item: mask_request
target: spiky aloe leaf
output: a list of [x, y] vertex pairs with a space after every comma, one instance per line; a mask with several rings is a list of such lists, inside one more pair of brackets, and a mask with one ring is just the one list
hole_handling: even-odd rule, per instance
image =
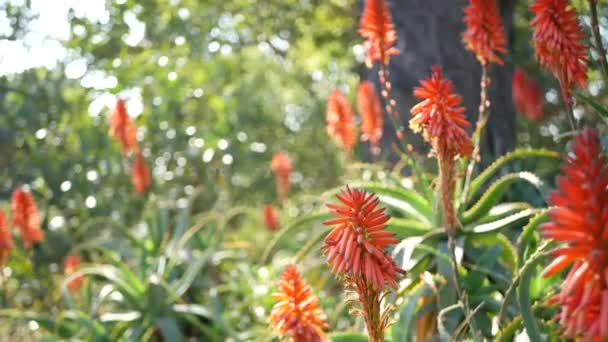
[[171, 286], [175, 293], [174, 294], [176, 298], [181, 297], [190, 287], [196, 278], [200, 273], [201, 269], [206, 265], [209, 259], [211, 254], [211, 250], [206, 250], [202, 255], [198, 255], [193, 258], [190, 263], [183, 276], [178, 280]]
[[472, 198], [483, 186], [491, 178], [506, 164], [514, 160], [526, 158], [544, 158], [559, 159], [560, 157], [559, 153], [550, 150], [542, 149], [517, 149], [506, 154], [495, 161], [475, 178], [471, 183], [469, 191], [467, 195], [467, 199]]
[[393, 208], [401, 212], [405, 215], [419, 220], [428, 224], [432, 223], [434, 214], [430, 202], [417, 192], [415, 190], [393, 185], [386, 185], [379, 183], [353, 183], [351, 186], [374, 192], [377, 194], [381, 202], [388, 206]]
[[488, 247], [496, 246], [497, 245], [501, 247], [501, 251], [499, 257], [500, 261], [502, 261], [512, 272], [516, 266], [516, 253], [515, 248], [509, 239], [502, 233], [496, 234], [478, 234], [470, 235], [468, 238], [471, 243], [475, 245], [480, 245]]
[[601, 104], [595, 101], [595, 100], [588, 96], [579, 92], [575, 95], [582, 100], [594, 109], [607, 124], [608, 122], [608, 108], [605, 107]]
[[500, 203], [490, 209], [486, 215], [476, 222], [478, 224], [488, 223], [496, 221], [512, 215], [524, 210], [527, 209], [533, 208], [533, 206], [526, 202], [508, 202], [504, 203]]
[[542, 183], [538, 177], [532, 173], [528, 172], [516, 172], [518, 173], [513, 173], [503, 176], [490, 186], [476, 203], [469, 209], [465, 211], [462, 215], [461, 221], [463, 225], [467, 225], [480, 219], [489, 212], [492, 207], [495, 206], [512, 184], [518, 181], [526, 181], [538, 188]]
[[295, 262], [296, 264], [302, 261], [304, 257], [306, 257], [308, 254], [313, 248], [315, 246], [322, 241], [329, 231], [331, 229], [325, 228], [318, 232], [313, 238], [309, 239], [307, 243], [299, 250], [295, 257]]
[[431, 226], [422, 222], [413, 219], [391, 218], [387, 224], [387, 230], [395, 233], [396, 237], [401, 240], [407, 238], [412, 237], [421, 236], [431, 231]]
[[278, 243], [281, 239], [289, 234], [292, 234], [296, 232], [301, 228], [310, 224], [326, 220], [332, 217], [329, 213], [325, 212], [317, 212], [303, 217], [293, 222], [289, 225], [279, 231], [265, 249], [263, 254], [261, 258], [261, 263], [263, 264], [267, 263], [272, 252]]
[[173, 341], [178, 342], [183, 341], [183, 336], [181, 333], [180, 329], [176, 320], [172, 318], [168, 317], [162, 317], [155, 320], [155, 323], [159, 330], [161, 335], [165, 341]]
[[92, 334], [92, 340], [101, 342], [110, 341], [103, 327], [98, 323], [94, 321], [85, 314], [77, 311], [67, 311], [63, 313], [58, 317], [52, 316], [48, 316], [33, 312], [17, 309], [0, 310], [0, 318], [17, 320], [34, 321], [42, 328], [51, 333], [63, 339], [67, 339], [71, 338], [81, 330], [84, 329]]
[[522, 267], [525, 260], [525, 255], [529, 242], [532, 237], [534, 232], [537, 231], [539, 225], [545, 222], [548, 218], [547, 213], [549, 212], [545, 209], [538, 212], [529, 222], [523, 229], [517, 241], [517, 267], [520, 268]]
[[398, 341], [409, 341], [413, 339], [411, 328], [412, 322], [415, 318], [419, 300], [422, 296], [431, 294], [431, 292], [428, 288], [428, 285], [424, 283], [420, 283], [406, 294], [403, 301], [404, 305], [399, 310], [399, 320], [391, 327], [392, 331], [392, 337]]
[[333, 333], [329, 335], [331, 342], [367, 342], [368, 340], [367, 336], [363, 334], [353, 333]]
[[511, 225], [515, 223], [528, 218], [534, 215], [538, 212], [538, 209], [530, 208], [532, 209], [526, 209], [511, 215], [495, 221], [474, 226], [474, 227], [463, 230], [468, 233], [480, 234], [487, 233], [493, 233]]
[[517, 288], [517, 297], [522, 317], [523, 324], [528, 335], [531, 341], [541, 341], [541, 334], [535, 317], [532, 311], [532, 306], [530, 292], [530, 284], [536, 271], [536, 265], [541, 261], [544, 254], [538, 253], [536, 257], [531, 258], [524, 266], [521, 271], [519, 286]]
[[139, 280], [131, 275], [127, 276], [123, 269], [107, 264], [96, 265], [98, 266], [84, 267], [70, 274], [63, 283], [66, 284], [70, 282], [74, 279], [81, 276], [90, 275], [102, 277], [114, 285], [114, 286], [124, 297], [128, 301], [129, 301], [132, 307], [139, 310], [143, 310], [145, 303], [145, 287]]

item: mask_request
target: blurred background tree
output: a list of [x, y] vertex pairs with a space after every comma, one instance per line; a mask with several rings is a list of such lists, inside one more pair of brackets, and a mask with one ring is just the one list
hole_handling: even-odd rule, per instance
[[[364, 49], [356, 32], [361, 0], [225, 0], [209, 1], [187, 0], [144, 1], [126, 0], [0, 0], [0, 208], [7, 209], [11, 192], [22, 183], [31, 188], [43, 213], [48, 242], [35, 251], [34, 268], [55, 272], [72, 245], [98, 232], [89, 225], [91, 218], [109, 217], [128, 226], [138, 223], [147, 201], [134, 193], [130, 178], [130, 161], [121, 155], [119, 146], [108, 134], [108, 117], [117, 96], [125, 100], [138, 128], [138, 139], [153, 176], [152, 196], [167, 208], [200, 213], [212, 209], [222, 212], [239, 205], [260, 208], [266, 203], [278, 204], [270, 162], [274, 153], [286, 150], [293, 162], [292, 186], [295, 196], [317, 194], [342, 183], [344, 159], [342, 151], [327, 138], [325, 123], [325, 102], [332, 88], [342, 89], [353, 103], [359, 77], [368, 78], [363, 67]], [[538, 69], [530, 42], [528, 1], [502, 0], [501, 7], [511, 42], [507, 66], [494, 75], [492, 118], [487, 150], [500, 154], [516, 145], [549, 146], [562, 142], [556, 139], [567, 125], [554, 78]], [[408, 121], [408, 98], [419, 79], [428, 75], [431, 64], [442, 63], [465, 100], [471, 122], [477, 118], [479, 69], [472, 55], [464, 50], [460, 40], [463, 0], [389, 0], [398, 31], [401, 54], [392, 59], [391, 71], [403, 120]], [[544, 118], [534, 123], [519, 117], [514, 130], [514, 112], [510, 101], [511, 73], [514, 65], [523, 67], [531, 78], [540, 80], [545, 105]], [[597, 75], [592, 74], [588, 92], [605, 99], [606, 87]], [[37, 298], [45, 298], [44, 284], [25, 280], [14, 286], [41, 289]], [[586, 1], [572, 1], [582, 15], [584, 27], [589, 30]], [[593, 121], [588, 108], [578, 105], [574, 112], [584, 120]], [[600, 1], [600, 22], [605, 33], [607, 1]], [[287, 205], [289, 217], [312, 208]], [[251, 223], [247, 236], [255, 236], [262, 229], [259, 222]], [[367, 144], [357, 144], [355, 157], [368, 150]], [[32, 297], [16, 298], [25, 307], [32, 305]], [[257, 267], [242, 272], [259, 277]]]
[[[62, 58], [49, 61], [53, 68], [36, 67], [25, 70], [6, 70], [0, 81], [1, 134], [0, 193], [5, 200], [15, 186], [28, 183], [65, 222], [60, 229], [74, 231], [83, 217], [101, 215], [128, 218], [141, 203], [134, 194], [128, 176], [129, 170], [116, 144], [108, 134], [108, 117], [116, 95], [126, 100], [128, 110], [138, 126], [138, 137], [153, 174], [155, 190], [175, 202], [199, 192], [198, 210], [213, 204], [226, 207], [235, 203], [262, 203], [275, 201], [274, 182], [269, 167], [272, 154], [284, 149], [294, 161], [295, 171], [292, 181], [296, 190], [317, 191], [339, 183], [341, 153], [325, 142], [324, 109], [325, 96], [334, 86], [346, 89], [357, 82], [357, 75], [352, 72], [357, 34], [352, 30], [356, 14], [352, 2], [296, 1], [266, 1], [257, 5], [245, 0], [208, 2], [185, 1], [96, 1], [49, 11], [54, 5], [44, 1], [4, 1], [0, 10], [6, 20], [4, 61], [20, 64], [12, 44], [25, 46], [36, 39], [55, 41]], [[60, 37], [48, 36], [43, 25], [48, 24], [50, 15], [65, 16], [69, 23]], [[116, 197], [129, 199], [133, 206], [117, 207], [111, 202]], [[50, 56], [37, 56], [46, 62]], [[325, 167], [318, 168], [320, 159]]]
[[[125, 163], [116, 145], [107, 134], [107, 117], [116, 95], [124, 99], [139, 128], [138, 135], [154, 176], [154, 187], [175, 200], [201, 191], [201, 207], [215, 203], [218, 196], [226, 203], [261, 203], [275, 201], [269, 164], [272, 154], [285, 149], [295, 163], [294, 187], [298, 190], [315, 191], [338, 183], [342, 155], [325, 139], [324, 110], [326, 97], [334, 86], [345, 91], [352, 100], [362, 67], [363, 49], [356, 32], [360, 3], [356, 1], [266, 1], [254, 5], [248, 0], [216, 1], [91, 1], [81, 6], [69, 1], [52, 5], [42, 0], [3, 0], [0, 5], [3, 64], [0, 80], [0, 152], [0, 194], [4, 199], [17, 184], [28, 184], [64, 216], [66, 226], [75, 227], [79, 216], [109, 214], [129, 217], [128, 208], [113, 208], [110, 199], [116, 196], [131, 198], [136, 207], [138, 202], [130, 186]], [[402, 118], [407, 121], [407, 99], [416, 81], [426, 75], [431, 64], [442, 63], [464, 97], [470, 120], [475, 121], [478, 89], [478, 65], [460, 44], [462, 1], [449, 3], [433, 1], [398, 1], [391, 4], [400, 39], [398, 46], [402, 53], [393, 59], [392, 74], [398, 100], [403, 100]], [[520, 0], [515, 17], [510, 56], [506, 58], [507, 67], [493, 75], [494, 108], [488, 136], [496, 154], [514, 147], [513, 111], [510, 99], [510, 77], [513, 63], [524, 67], [534, 78], [539, 78], [549, 103], [548, 115], [559, 100], [552, 78], [538, 72], [529, 42], [529, 29], [523, 25], [530, 16], [525, 2]], [[504, 19], [510, 33], [513, 0], [500, 1]], [[541, 136], [555, 136], [560, 130], [557, 124], [541, 125]], [[519, 141], [529, 144], [531, 137], [520, 130]], [[589, 84], [596, 93], [605, 88], [597, 82]], [[56, 21], [64, 16], [68, 23]]]
[[[429, 73], [432, 65], [441, 65], [447, 78], [453, 81], [458, 94], [462, 96], [468, 120], [473, 126], [477, 120], [479, 103], [481, 68], [474, 55], [463, 48], [462, 33], [465, 28], [463, 21], [463, 8], [468, 4], [466, 0], [451, 1], [433, 0], [388, 0], [397, 32], [398, 40], [396, 47], [401, 53], [392, 57], [389, 69], [395, 97], [401, 116], [402, 121], [407, 128], [410, 117], [409, 110], [416, 102], [412, 97], [412, 91]], [[492, 67], [490, 71], [491, 82], [490, 95], [492, 99], [492, 112], [481, 146], [482, 153], [491, 157], [497, 157], [514, 148], [515, 144], [515, 112], [511, 99], [511, 77], [513, 70], [513, 54], [511, 44], [507, 44], [508, 51], [504, 58], [504, 65]], [[507, 42], [513, 42], [513, 20], [515, 0], [498, 0]], [[413, 143], [417, 150], [424, 151], [426, 147], [420, 136], [406, 129], [407, 141]], [[395, 138], [388, 126], [383, 143], [385, 151], [389, 149]], [[375, 80], [379, 88], [377, 69], [364, 69], [364, 78]]]

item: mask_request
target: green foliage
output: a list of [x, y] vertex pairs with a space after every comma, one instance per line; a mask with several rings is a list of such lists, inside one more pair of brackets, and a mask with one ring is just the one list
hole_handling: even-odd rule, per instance
[[[355, 31], [359, 2], [352, 0], [316, 0], [138, 1], [107, 1], [107, 20], [93, 20], [75, 10], [67, 13], [69, 36], [59, 42], [66, 54], [54, 68], [32, 68], [0, 77], [0, 210], [9, 213], [11, 192], [21, 184], [31, 189], [43, 218], [45, 242], [26, 250], [15, 233], [16, 244], [0, 274], [0, 336], [12, 340], [163, 341], [271, 341], [277, 339], [268, 322], [280, 273], [289, 264], [296, 264], [327, 314], [331, 341], [367, 341], [361, 317], [350, 315], [350, 295], [343, 292], [342, 282], [330, 273], [320, 247], [330, 229], [322, 223], [331, 217], [324, 206], [345, 184], [375, 193], [392, 218], [386, 226], [401, 242], [389, 253], [407, 273], [397, 290], [386, 295], [384, 304], [395, 304], [394, 323], [386, 333], [388, 342], [416, 340], [422, 319], [432, 318], [431, 340], [512, 340], [524, 332], [533, 340], [557, 340], [559, 328], [551, 320], [557, 310], [548, 300], [560, 285], [560, 277], [543, 278], [541, 272], [549, 244], [540, 242], [539, 226], [548, 219], [545, 199], [557, 169], [557, 161], [568, 140], [555, 79], [540, 72], [529, 43], [529, 15], [526, 2], [517, 3], [513, 59], [542, 84], [546, 99], [546, 116], [539, 124], [518, 120], [519, 148], [491, 162], [465, 185], [466, 162], [458, 170], [459, 183], [453, 198], [460, 226], [452, 241], [445, 230], [435, 174], [422, 169], [423, 155], [404, 154], [395, 166], [381, 160], [372, 164], [356, 162], [365, 153], [358, 145], [351, 156], [343, 153], [327, 139], [324, 114], [326, 96], [334, 87], [353, 92], [359, 79], [362, 45]], [[152, 175], [152, 186], [144, 196], [133, 192], [130, 176], [133, 155], [122, 155], [118, 143], [108, 133], [108, 118], [115, 94], [126, 100], [138, 130], [138, 141]], [[608, 119], [605, 86], [592, 57], [589, 89], [578, 92], [575, 110], [589, 126]], [[0, 34], [0, 41], [23, 43], [35, 28], [36, 14], [33, 1], [0, 3], [0, 18], [7, 17], [10, 28]], [[282, 204], [277, 197], [274, 176], [269, 166], [273, 153], [286, 150], [294, 165], [290, 198]], [[278, 209], [280, 229], [274, 233], [266, 229], [261, 207], [270, 202]], [[63, 269], [66, 255], [79, 255], [84, 262], [68, 275]], [[142, 39], [132, 38], [137, 25], [146, 27]], [[586, 1], [572, 2], [579, 13], [586, 10]], [[78, 64], [86, 66], [79, 75], [67, 71]], [[82, 288], [70, 289], [71, 282], [85, 278]], [[607, 1], [600, 1], [604, 13]]]

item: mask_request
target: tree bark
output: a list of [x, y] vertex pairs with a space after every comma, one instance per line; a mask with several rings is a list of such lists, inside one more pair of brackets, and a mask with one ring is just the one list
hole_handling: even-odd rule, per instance
[[[465, 28], [463, 21], [463, 12], [468, 0], [387, 0], [398, 35], [397, 47], [401, 53], [392, 57], [389, 68], [393, 91], [393, 97], [396, 101], [401, 120], [407, 129], [410, 117], [409, 110], [417, 101], [412, 96], [413, 88], [419, 85], [419, 81], [429, 76], [432, 65], [441, 65], [445, 76], [453, 81], [457, 93], [461, 95], [466, 109], [466, 115], [471, 125], [470, 133], [477, 120], [480, 97], [480, 86], [481, 68], [474, 55], [463, 47], [461, 36]], [[515, 140], [515, 114], [511, 97], [511, 80], [513, 65], [511, 53], [504, 55], [504, 66], [493, 64], [490, 69], [491, 82], [489, 94], [491, 103], [489, 121], [481, 141], [481, 152], [487, 162], [514, 148]], [[513, 13], [516, 0], [498, 0], [507, 42], [512, 40]], [[397, 157], [391, 145], [395, 142], [394, 130], [388, 118], [385, 122], [383, 143], [383, 153], [393, 159]], [[423, 152], [428, 151], [428, 145], [423, 142], [421, 137], [406, 129], [406, 142], [412, 144], [416, 150]], [[363, 71], [363, 79], [372, 79], [380, 90], [376, 68]]]

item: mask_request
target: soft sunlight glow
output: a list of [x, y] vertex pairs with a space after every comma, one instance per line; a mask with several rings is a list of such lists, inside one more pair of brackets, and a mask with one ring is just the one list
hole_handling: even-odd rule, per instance
[[[85, 18], [94, 23], [106, 24], [109, 20], [109, 13], [105, 7], [105, 0], [89, 0], [85, 1], [77, 0], [31, 0], [32, 13], [36, 18], [31, 21], [26, 36], [20, 41], [0, 40], [0, 75], [19, 73], [31, 68], [39, 67], [54, 68], [58, 61], [65, 59], [67, 55], [66, 49], [62, 46], [61, 41], [70, 38], [70, 25], [67, 19], [68, 11], [72, 10], [77, 18]], [[8, 3], [18, 6], [24, 2], [12, 0]], [[7, 32], [7, 28], [0, 24], [0, 32]], [[6, 22], [0, 16], [0, 23]]]

